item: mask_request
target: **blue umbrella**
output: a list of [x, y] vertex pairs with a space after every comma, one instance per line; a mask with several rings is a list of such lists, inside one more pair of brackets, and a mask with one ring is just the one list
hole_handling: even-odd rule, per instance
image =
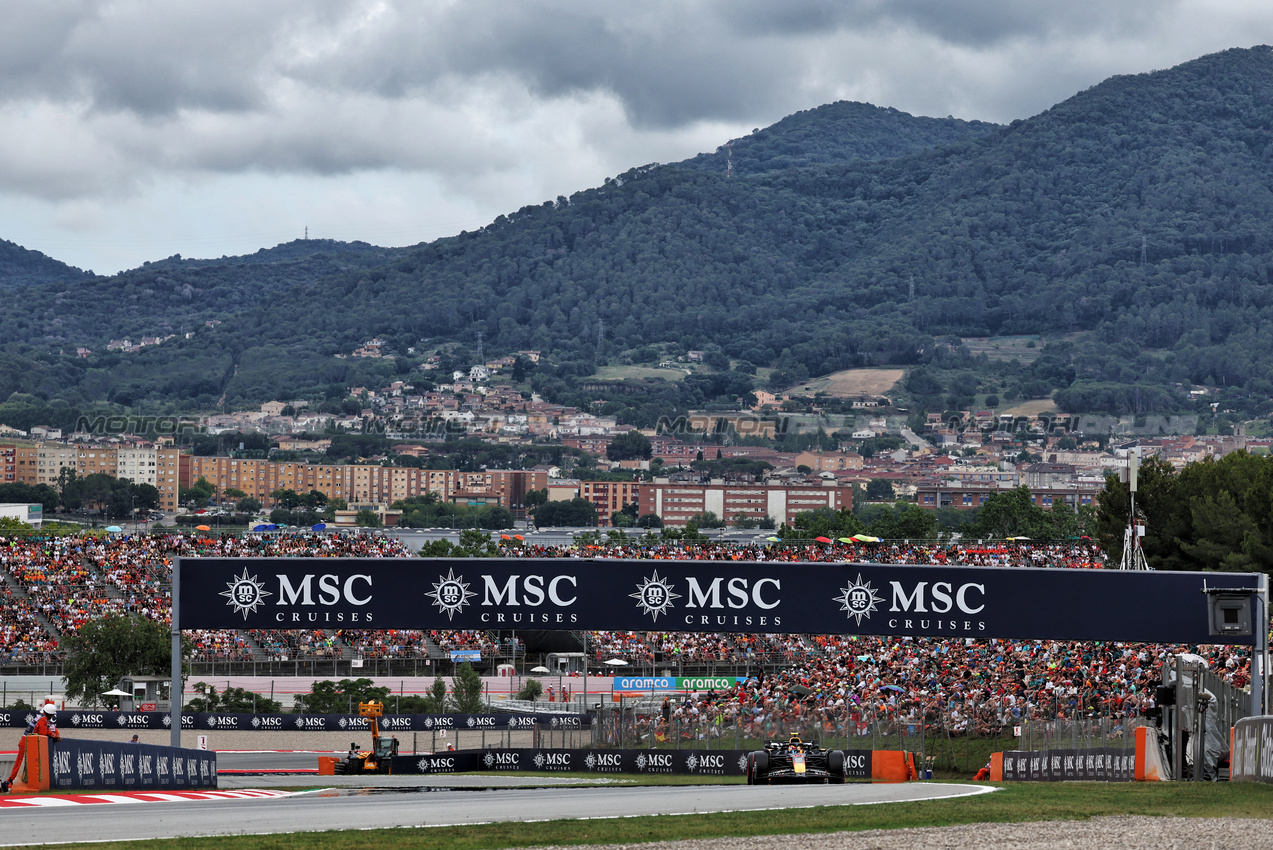
[[270, 530], [271, 526], [267, 524], [257, 524], [253, 529], [253, 531], [261, 531]]
[[310, 527], [312, 531], [323, 531], [326, 527], [325, 523], [318, 523]]
[[122, 532], [123, 529], [119, 526], [115, 525], [112, 525], [105, 528], [105, 531], [112, 533], [117, 533]]

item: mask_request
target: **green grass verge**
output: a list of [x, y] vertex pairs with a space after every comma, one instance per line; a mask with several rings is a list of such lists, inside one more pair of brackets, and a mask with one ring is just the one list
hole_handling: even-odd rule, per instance
[[492, 850], [536, 846], [566, 846], [588, 843], [638, 843], [698, 838], [892, 829], [977, 823], [1083, 820], [1098, 816], [1125, 815], [1273, 818], [1273, 786], [1250, 783], [1087, 783], [1031, 784], [1004, 785], [997, 793], [968, 798], [908, 803], [700, 815], [498, 824], [469, 827], [377, 830], [108, 843], [93, 846], [106, 850], [351, 850], [380, 846], [418, 850]]

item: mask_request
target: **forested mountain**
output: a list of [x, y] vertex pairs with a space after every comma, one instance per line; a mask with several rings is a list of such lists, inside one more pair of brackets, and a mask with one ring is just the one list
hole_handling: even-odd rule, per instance
[[[95, 316], [97, 333], [156, 332], [157, 316], [171, 331], [216, 315], [224, 324], [124, 360], [47, 366], [48, 392], [133, 403], [162, 398], [257, 400], [349, 380], [367, 368], [404, 375], [412, 366], [406, 350], [424, 340], [472, 342], [480, 331], [488, 354], [535, 347], [558, 364], [536, 376], [542, 388], [557, 394], [604, 363], [645, 362], [670, 349], [704, 348], [778, 370], [780, 381], [865, 364], [929, 365], [910, 390], [929, 408], [985, 383], [984, 370], [953, 337], [1041, 333], [1047, 344], [1032, 365], [1002, 368], [994, 381], [1055, 396], [1064, 409], [1145, 412], [1177, 408], [1189, 382], [1229, 387], [1227, 400], [1265, 412], [1273, 373], [1273, 50], [1261, 47], [1211, 55], [1166, 71], [1110, 79], [1033, 118], [1002, 127], [923, 119], [852, 103], [803, 112], [734, 144], [735, 174], [727, 178], [717, 153], [679, 164], [636, 168], [597, 187], [501, 217], [482, 230], [403, 250], [323, 253], [264, 263], [162, 263], [74, 287], [121, 303], [120, 317]], [[20, 296], [33, 307], [0, 318], [10, 358], [30, 358], [89, 330], [68, 305], [71, 292], [55, 287], [27, 288]], [[659, 404], [694, 404], [735, 397], [750, 379], [729, 371], [721, 379], [634, 391], [656, 394]], [[334, 358], [375, 335], [399, 360], [372, 366]], [[896, 147], [882, 141], [898, 124]]]
[[83, 271], [53, 259], [40, 252], [27, 249], [8, 241], [0, 239], [0, 290], [14, 286], [46, 284], [50, 282], [79, 280], [90, 277], [91, 273]]
[[[824, 164], [848, 163], [857, 160], [877, 160], [895, 158], [912, 152], [981, 136], [998, 129], [998, 125], [982, 122], [912, 116], [894, 109], [856, 102], [837, 102], [793, 114], [767, 128], [755, 130], [747, 136], [731, 142], [733, 170], [736, 175], [752, 175], [770, 171]], [[703, 154], [678, 164], [682, 168], [725, 174], [730, 156], [725, 145], [713, 153]]]

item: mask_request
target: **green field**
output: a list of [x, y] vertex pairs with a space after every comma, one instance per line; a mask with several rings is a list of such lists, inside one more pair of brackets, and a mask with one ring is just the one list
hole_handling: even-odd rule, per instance
[[1143, 815], [1166, 817], [1218, 817], [1273, 818], [1273, 786], [1250, 783], [1018, 783], [1001, 785], [996, 793], [950, 800], [773, 811], [575, 821], [495, 824], [457, 828], [399, 829], [106, 843], [93, 845], [104, 850], [286, 850], [351, 850], [369, 847], [409, 848], [413, 850], [493, 850], [500, 848], [616, 843], [631, 844], [694, 838], [895, 829], [975, 823], [1083, 820], [1098, 816]]
[[999, 362], [1017, 360], [1024, 365], [1032, 363], [1039, 355], [1043, 343], [1037, 335], [971, 338], [962, 338], [962, 343], [974, 357], [979, 354], [985, 354], [990, 361]]
[[664, 368], [641, 366], [606, 366], [598, 368], [592, 379], [609, 380], [634, 380], [651, 379], [677, 382], [683, 380], [686, 376], [686, 368], [691, 368], [679, 364], [677, 368]]

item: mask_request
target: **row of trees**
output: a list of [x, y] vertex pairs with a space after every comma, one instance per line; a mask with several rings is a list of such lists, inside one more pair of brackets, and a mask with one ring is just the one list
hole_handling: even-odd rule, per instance
[[[1148, 458], [1140, 467], [1136, 497], [1137, 519], [1145, 522], [1146, 532], [1141, 544], [1149, 566], [1155, 569], [1273, 572], [1273, 458], [1242, 451], [1189, 464], [1178, 472], [1160, 457]], [[1129, 487], [1116, 477], [1110, 475], [1097, 503], [1097, 539], [1113, 559], [1121, 556], [1130, 507]]]
[[103, 513], [107, 518], [124, 520], [135, 514], [144, 516], [148, 511], [159, 507], [160, 495], [156, 486], [145, 483], [134, 483], [124, 478], [117, 478], [106, 473], [94, 473], [81, 477], [72, 468], [64, 467], [60, 471], [56, 487], [46, 484], [35, 485], [20, 483], [0, 484], [0, 503], [40, 503], [48, 515], [60, 509], [72, 512], [84, 510]]
[[1036, 505], [1028, 488], [1023, 486], [1012, 490], [993, 494], [977, 509], [944, 508], [935, 511], [923, 508], [912, 502], [878, 503], [855, 502], [854, 510], [836, 510], [825, 508], [798, 514], [790, 528], [784, 523], [776, 534], [785, 540], [805, 540], [821, 536], [833, 539], [864, 534], [888, 540], [932, 540], [958, 533], [962, 540], [1003, 540], [1009, 537], [1022, 537], [1045, 542], [1079, 539], [1092, 536], [1095, 530], [1095, 509], [1081, 505], [1077, 510], [1061, 503], [1048, 510]]

